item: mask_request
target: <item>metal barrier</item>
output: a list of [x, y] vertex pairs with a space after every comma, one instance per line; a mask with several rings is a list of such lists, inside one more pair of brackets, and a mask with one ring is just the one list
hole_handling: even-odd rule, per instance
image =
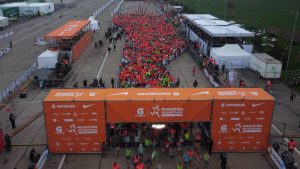
[[0, 91], [0, 102], [8, 96], [16, 89], [22, 85], [23, 83], [24, 82], [29, 79], [36, 70], [37, 68], [37, 63], [35, 63], [29, 68], [21, 75], [7, 87], [3, 90]]

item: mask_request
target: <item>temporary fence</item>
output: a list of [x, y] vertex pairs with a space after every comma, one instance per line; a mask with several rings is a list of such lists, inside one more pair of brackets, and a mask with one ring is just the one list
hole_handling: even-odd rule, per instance
[[102, 11], [103, 13], [103, 9], [104, 11], [108, 6], [114, 2], [114, 0], [111, 0], [109, 1], [101, 7], [100, 7], [93, 12], [93, 16], [96, 18]]
[[9, 85], [4, 90], [0, 91], [0, 102], [8, 96], [16, 89], [22, 85], [24, 81], [28, 80], [33, 74], [37, 69], [37, 63], [33, 63], [31, 67], [29, 68], [21, 75], [14, 81]]

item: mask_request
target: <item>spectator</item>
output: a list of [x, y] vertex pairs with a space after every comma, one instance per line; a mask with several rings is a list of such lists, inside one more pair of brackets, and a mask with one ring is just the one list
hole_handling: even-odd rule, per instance
[[113, 78], [111, 78], [111, 84], [113, 89], [115, 85], [114, 86], [115, 79]]
[[227, 163], [227, 154], [223, 152], [223, 153], [220, 154], [221, 165], [221, 169], [226, 169]]
[[12, 129], [15, 129], [16, 128], [15, 119], [16, 118], [14, 114], [12, 113], [10, 113], [9, 119], [11, 123], [12, 127]]
[[4, 137], [5, 141], [5, 148], [8, 153], [11, 151], [11, 146], [12, 148], [11, 143], [11, 139], [9, 135], [8, 134], [7, 132], [5, 135], [5, 139]]
[[196, 79], [193, 84], [193, 86], [195, 89], [198, 85], [198, 83]]
[[222, 65], [222, 73], [224, 74], [225, 73], [225, 69], [226, 67], [224, 63]]
[[294, 103], [293, 102], [296, 97], [296, 93], [295, 95], [294, 89], [291, 93], [290, 98], [290, 103]]

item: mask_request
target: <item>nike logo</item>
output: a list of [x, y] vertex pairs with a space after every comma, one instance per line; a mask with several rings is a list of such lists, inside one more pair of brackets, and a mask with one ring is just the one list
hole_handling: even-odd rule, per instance
[[94, 104], [85, 105], [84, 103], [83, 108], [85, 109], [90, 107], [94, 105]]
[[122, 92], [123, 93], [110, 94], [113, 95], [128, 95], [128, 92]]
[[261, 105], [265, 103], [257, 103], [259, 104], [252, 103], [252, 107], [256, 107]]
[[192, 95], [196, 95], [207, 94], [208, 96], [209, 92], [207, 91], [203, 92], [202, 92], [191, 94]]

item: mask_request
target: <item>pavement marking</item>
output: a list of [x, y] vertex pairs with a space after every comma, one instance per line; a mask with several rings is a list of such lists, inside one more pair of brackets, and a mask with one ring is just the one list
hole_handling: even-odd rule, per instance
[[126, 13], [128, 5], [128, 2], [127, 4], [123, 13]]
[[[272, 127], [278, 134], [283, 135], [283, 134], [272, 122]], [[300, 155], [300, 151], [296, 148], [295, 147], [295, 152], [296, 152], [299, 157]], [[288, 138], [284, 138], [285, 142], [289, 143], [287, 142], [289, 142]]]
[[[24, 37], [15, 41], [14, 44], [16, 44], [36, 34], [44, 30], [45, 28], [41, 29], [37, 30], [39, 31], [35, 31], [27, 36]], [[57, 21], [62, 21], [58, 18], [52, 18], [54, 19], [58, 19], [56, 20], [49, 25], [48, 26], [47, 28], [49, 29], [49, 26], [51, 30], [51, 26], [55, 25]], [[71, 10], [73, 11], [67, 11], [65, 14], [64, 12], [64, 16], [66, 14], [72, 13], [76, 11], [75, 9], [79, 7], [78, 5], [78, 7], [77, 7], [73, 9]], [[80, 6], [80, 7], [87, 7], [89, 6], [87, 5], [91, 3], [87, 3], [86, 2], [84, 6]], [[64, 18], [74, 18], [73, 17], [73, 16], [69, 15]], [[15, 34], [16, 35], [21, 33], [20, 31], [19, 33]], [[66, 23], [69, 19], [67, 19], [67, 21], [63, 23]], [[35, 28], [36, 26], [32, 27], [30, 28]], [[24, 31], [22, 31], [23, 34]], [[47, 22], [49, 22], [48, 20]]]
[[64, 154], [61, 159], [57, 168], [58, 169], [62, 169], [63, 164], [66, 158], [66, 154]]
[[96, 78], [99, 79], [100, 75], [105, 63], [108, 56], [108, 53], [110, 52], [107, 51], [106, 55], [99, 70], [97, 75]]
[[[40, 23], [32, 27], [25, 29], [24, 29], [21, 31], [14, 34], [14, 35], [18, 35], [23, 33], [32, 29], [40, 26], [44, 24], [49, 22], [49, 20], [46, 20], [44, 22], [40, 22]], [[64, 15], [74, 12], [77, 8], [82, 7], [78, 5], [77, 6], [77, 7], [68, 11], [64, 13]], [[53, 18], [53, 13], [50, 17], [52, 17], [52, 19], [54, 19], [56, 18]], [[85, 4], [87, 4], [88, 1], [87, 0]], [[55, 17], [59, 17], [57, 16], [59, 15], [55, 16]], [[55, 12], [57, 12], [56, 10]], [[49, 17], [47, 18], [49, 19]]]
[[138, 10], [138, 1], [137, 3], [137, 12]]

